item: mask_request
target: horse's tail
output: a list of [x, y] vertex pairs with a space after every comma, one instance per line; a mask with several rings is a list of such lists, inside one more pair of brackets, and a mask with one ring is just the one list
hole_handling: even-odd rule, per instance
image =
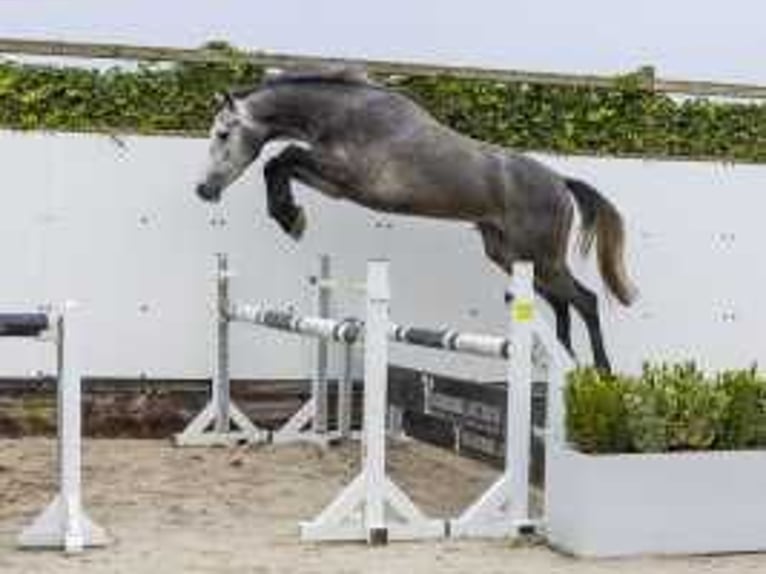
[[635, 298], [636, 291], [629, 279], [625, 268], [624, 257], [625, 231], [622, 218], [615, 206], [604, 197], [593, 187], [578, 179], [566, 178], [565, 183], [575, 199], [582, 217], [582, 230], [580, 240], [581, 253], [587, 256], [595, 241], [597, 245], [597, 257], [600, 272], [609, 290], [623, 305], [629, 305]]

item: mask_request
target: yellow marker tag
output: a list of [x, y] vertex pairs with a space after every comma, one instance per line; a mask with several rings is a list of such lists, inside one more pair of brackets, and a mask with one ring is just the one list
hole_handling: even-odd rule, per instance
[[524, 323], [532, 321], [534, 316], [534, 306], [532, 301], [527, 299], [517, 299], [512, 304], [511, 311], [512, 321], [520, 323]]

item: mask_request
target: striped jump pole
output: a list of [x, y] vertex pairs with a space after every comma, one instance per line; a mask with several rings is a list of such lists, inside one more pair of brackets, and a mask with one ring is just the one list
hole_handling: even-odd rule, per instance
[[[271, 329], [324, 339], [340, 343], [353, 344], [362, 342], [367, 331], [364, 322], [353, 318], [339, 320], [321, 317], [299, 315], [290, 310], [281, 310], [266, 306], [236, 303], [232, 303], [229, 308], [229, 315], [235, 320], [263, 326]], [[389, 323], [384, 329], [388, 341], [490, 358], [508, 359], [511, 342], [508, 338], [499, 336], [457, 331], [446, 329], [433, 329]]]
[[[81, 478], [81, 383], [77, 360], [83, 351], [78, 329], [71, 329], [71, 323], [64, 316], [70, 311], [65, 308], [50, 327], [56, 347], [57, 364], [58, 470], [58, 492], [50, 504], [18, 538], [19, 545], [24, 548], [61, 548], [68, 552], [78, 552], [87, 547], [102, 546], [108, 544], [108, 538], [103, 529], [90, 520], [82, 509]], [[48, 316], [38, 315], [35, 320], [38, 328], [45, 322], [47, 327]]]

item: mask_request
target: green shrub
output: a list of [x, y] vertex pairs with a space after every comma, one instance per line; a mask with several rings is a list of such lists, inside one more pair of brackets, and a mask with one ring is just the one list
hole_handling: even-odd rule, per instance
[[763, 448], [766, 444], [766, 384], [754, 368], [746, 370], [725, 372], [718, 376], [718, 385], [722, 388], [729, 398], [728, 407], [724, 413], [722, 430], [719, 443], [720, 448], [728, 449], [749, 448]]
[[568, 437], [575, 436], [578, 448], [585, 452], [603, 453], [624, 452], [629, 446], [629, 434], [626, 424], [624, 396], [625, 392], [625, 384], [621, 379], [605, 375], [594, 369], [582, 369], [570, 375], [569, 382], [565, 390], [566, 414], [565, 423]]
[[604, 376], [591, 369], [579, 369], [570, 374], [565, 393], [567, 438], [580, 451], [594, 453], [635, 452], [659, 452], [722, 449], [766, 448], [766, 380], [758, 375], [755, 369], [723, 372], [710, 378], [692, 363], [675, 364], [646, 365], [640, 377]]

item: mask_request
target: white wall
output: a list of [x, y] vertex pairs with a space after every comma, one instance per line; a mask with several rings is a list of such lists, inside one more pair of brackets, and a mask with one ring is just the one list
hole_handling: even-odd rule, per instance
[[[0, 160], [5, 210], [0, 211], [0, 260], [5, 271], [0, 282], [0, 306], [4, 310], [28, 309], [48, 301], [78, 300], [90, 347], [83, 368], [93, 375], [169, 377], [207, 376], [211, 366], [214, 253], [225, 249], [238, 275], [233, 284], [233, 297], [254, 301], [285, 301], [311, 311], [314, 298], [306, 283], [320, 252], [332, 253], [337, 274], [362, 279], [366, 257], [385, 255], [392, 258], [394, 317], [398, 321], [503, 333], [505, 315], [502, 300], [505, 279], [484, 259], [478, 235], [466, 225], [378, 215], [351, 204], [331, 201], [303, 188], [298, 195], [308, 209], [310, 227], [302, 243], [293, 243], [267, 218], [259, 165], [229, 191], [220, 207], [205, 206], [193, 194], [193, 184], [205, 161], [206, 143], [198, 140], [129, 137], [123, 148], [107, 136], [0, 133]], [[695, 358], [710, 366], [742, 366], [766, 356], [762, 343], [766, 329], [766, 310], [758, 298], [766, 289], [766, 272], [759, 264], [763, 167], [547, 157], [541, 159], [590, 181], [617, 202], [629, 223], [629, 267], [641, 289], [642, 299], [629, 311], [604, 301], [606, 341], [618, 368], [634, 370], [645, 360]], [[234, 376], [305, 376], [311, 360], [310, 343], [246, 327], [235, 329], [233, 365]], [[502, 376], [502, 365], [398, 348], [393, 357], [462, 374]], [[0, 342], [0, 375], [18, 375], [52, 367], [44, 350], [27, 342]], [[589, 284], [599, 287], [592, 265], [575, 259], [576, 267]], [[590, 356], [582, 325], [574, 320], [580, 356]], [[358, 312], [360, 300], [345, 294], [342, 313]], [[383, 220], [391, 229], [375, 225]], [[222, 217], [227, 225], [214, 225]]]

